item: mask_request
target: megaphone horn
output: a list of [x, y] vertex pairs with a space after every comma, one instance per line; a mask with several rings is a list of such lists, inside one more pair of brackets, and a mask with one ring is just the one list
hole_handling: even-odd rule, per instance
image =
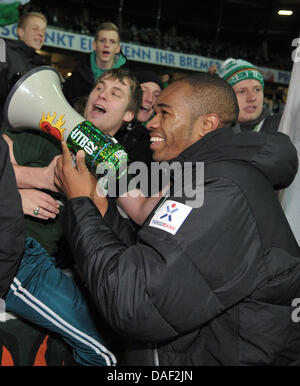
[[91, 170], [96, 171], [98, 165], [105, 163], [110, 170], [115, 171], [119, 169], [121, 165], [128, 162], [127, 155], [123, 148], [112, 136], [105, 134], [88, 121], [74, 110], [67, 101], [62, 91], [60, 77], [58, 72], [50, 66], [41, 66], [29, 71], [18, 80], [11, 90], [6, 100], [4, 108], [4, 119], [14, 128], [27, 128], [41, 130], [53, 136], [61, 141], [65, 141], [73, 154], [76, 154], [78, 150], [83, 149], [86, 153], [86, 164]]

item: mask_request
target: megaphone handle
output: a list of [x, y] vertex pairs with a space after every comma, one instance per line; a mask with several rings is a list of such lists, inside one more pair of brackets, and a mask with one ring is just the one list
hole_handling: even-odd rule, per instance
[[98, 129], [89, 121], [83, 121], [72, 130], [68, 136], [66, 142], [68, 147], [73, 154], [76, 154], [82, 148], [86, 154], [86, 163], [90, 170], [96, 171], [98, 165], [105, 162], [107, 166], [112, 168], [112, 170], [118, 170], [123, 163], [128, 162], [128, 157], [122, 146], [112, 137], [105, 134]]

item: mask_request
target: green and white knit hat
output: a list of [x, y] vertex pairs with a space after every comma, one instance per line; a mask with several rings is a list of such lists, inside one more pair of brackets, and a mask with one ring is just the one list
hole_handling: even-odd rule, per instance
[[255, 66], [249, 62], [241, 59], [236, 59], [230, 58], [226, 59], [222, 65], [221, 70], [219, 76], [228, 82], [232, 87], [239, 82], [248, 79], [254, 79], [260, 82], [264, 89], [264, 83], [263, 76]]

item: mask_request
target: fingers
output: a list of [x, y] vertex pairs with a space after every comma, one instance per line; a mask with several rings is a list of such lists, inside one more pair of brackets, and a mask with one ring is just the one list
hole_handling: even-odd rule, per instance
[[[61, 142], [63, 155], [61, 156], [57, 156], [58, 158], [56, 161], [56, 166], [58, 166], [58, 168], [62, 169], [63, 165], [73, 166], [73, 161], [71, 153], [68, 148], [67, 144], [65, 142]], [[85, 163], [85, 153], [83, 150], [79, 150], [76, 155], [76, 166], [79, 172], [80, 171], [86, 171], [87, 169]]]
[[59, 212], [59, 205], [57, 201], [48, 194], [34, 189], [22, 189], [19, 190], [21, 197], [24, 214], [29, 215], [33, 217], [45, 220], [50, 219], [54, 219]]
[[58, 155], [54, 157], [51, 162], [48, 166], [52, 171], [53, 169], [53, 186], [51, 190], [55, 192], [59, 192], [58, 188], [56, 187], [55, 180], [55, 172], [57, 163], [60, 158], [62, 160], [59, 162], [63, 162], [63, 157], [62, 155]]
[[[66, 164], [71, 164], [72, 166], [72, 157], [70, 152], [67, 146], [67, 144], [63, 141], [61, 142], [62, 148], [63, 158], [63, 162]], [[57, 163], [59, 160], [58, 158], [58, 160]]]
[[56, 165], [54, 169], [54, 175], [56, 176], [58, 175], [58, 171], [62, 169], [63, 163], [64, 161], [63, 156], [59, 156], [59, 158], [57, 160]]
[[79, 172], [86, 172], [87, 170], [87, 168], [85, 162], [85, 152], [83, 150], [79, 150], [76, 155], [76, 162], [77, 168]]
[[54, 180], [54, 184], [52, 189], [50, 189], [54, 192], [59, 192], [59, 189], [55, 186], [55, 182]]
[[56, 155], [49, 164], [48, 167], [50, 168], [54, 167], [52, 168], [55, 168], [57, 161], [61, 156], [62, 155]]
[[[46, 201], [40, 200], [39, 203], [34, 207], [33, 205], [32, 213], [33, 217], [34, 217], [46, 220], [50, 219], [54, 219], [59, 213], [59, 206], [55, 201], [55, 205]], [[38, 209], [38, 215], [34, 214], [34, 210], [35, 210]]]
[[49, 213], [54, 215], [54, 218], [59, 212], [59, 206], [60, 206], [57, 201], [50, 196], [45, 193], [46, 196], [41, 197], [39, 202], [39, 206], [44, 209], [47, 214], [49, 214]]
[[58, 159], [54, 172], [55, 176], [54, 181], [56, 185], [65, 195], [69, 199], [75, 198], [81, 196], [93, 197], [92, 195], [95, 185], [91, 179], [90, 173], [85, 164], [85, 155], [84, 151], [80, 150], [77, 152], [76, 159], [76, 166], [73, 165], [73, 160], [70, 152], [65, 143], [63, 141], [62, 146], [63, 154], [61, 158]]
[[51, 162], [51, 163], [55, 163], [55, 165], [58, 159], [59, 157], [60, 159], [61, 155], [58, 155], [54, 156], [54, 157]]
[[54, 176], [54, 183], [58, 190], [58, 191], [62, 190], [62, 187], [60, 182], [56, 174]]
[[44, 220], [55, 219], [56, 215], [42, 207], [38, 207], [35, 209], [39, 208], [39, 212], [36, 216], [36, 214], [34, 214], [34, 210], [30, 215], [34, 217], [34, 218], [38, 218]]
[[62, 149], [62, 153], [63, 153], [61, 156], [57, 156], [56, 162], [54, 170], [54, 185], [60, 189], [62, 188], [61, 181], [61, 180], [63, 173], [64, 165], [67, 164], [72, 165], [72, 160], [71, 155], [67, 146], [65, 142], [61, 142]]

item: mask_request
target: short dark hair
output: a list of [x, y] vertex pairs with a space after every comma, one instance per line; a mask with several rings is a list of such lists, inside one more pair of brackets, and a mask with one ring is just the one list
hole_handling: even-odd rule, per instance
[[128, 105], [127, 110], [133, 111], [135, 116], [139, 110], [142, 103], [143, 93], [139, 82], [133, 73], [133, 72], [126, 68], [118, 68], [116, 69], [112, 69], [105, 72], [96, 80], [96, 85], [100, 81], [105, 78], [111, 78], [116, 79], [123, 83], [125, 78], [129, 81], [130, 89], [130, 100]]
[[226, 126], [226, 127], [235, 125], [237, 122], [239, 111], [238, 103], [236, 95], [232, 87], [228, 83], [218, 76], [203, 72], [199, 72], [179, 79], [177, 82], [184, 82], [190, 85], [194, 92], [190, 95], [188, 95], [188, 103], [191, 108], [194, 119], [202, 115], [212, 113], [216, 113], [219, 117], [221, 121], [220, 126]]
[[113, 23], [109, 21], [108, 22], [104, 22], [100, 24], [96, 30], [95, 36], [94, 37], [95, 41], [97, 41], [99, 33], [103, 30], [104, 31], [113, 31], [117, 32], [119, 40], [120, 43], [120, 33], [119, 29], [116, 24]]
[[45, 15], [40, 12], [27, 12], [20, 16], [19, 20], [18, 21], [17, 29], [22, 28], [20, 29], [24, 29], [29, 18], [33, 17], [37, 17], [43, 20], [46, 24], [47, 26], [47, 19]]

